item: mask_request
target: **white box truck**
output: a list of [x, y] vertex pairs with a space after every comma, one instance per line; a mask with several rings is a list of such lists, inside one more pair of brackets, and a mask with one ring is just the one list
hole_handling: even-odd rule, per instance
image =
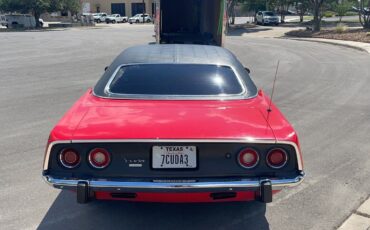
[[155, 30], [157, 43], [166, 44], [199, 44], [223, 46], [225, 35], [225, 29], [227, 21], [226, 8], [226, 0], [155, 0]]

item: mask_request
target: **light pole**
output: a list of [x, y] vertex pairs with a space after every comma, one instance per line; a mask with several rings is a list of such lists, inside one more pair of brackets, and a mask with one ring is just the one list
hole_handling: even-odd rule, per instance
[[142, 1], [143, 5], [143, 11], [142, 15], [143, 19], [143, 23], [145, 23], [145, 13], [146, 11], [145, 0]]

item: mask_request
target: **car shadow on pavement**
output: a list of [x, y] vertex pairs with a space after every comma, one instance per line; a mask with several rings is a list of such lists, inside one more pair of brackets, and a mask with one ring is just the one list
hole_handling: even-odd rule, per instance
[[67, 191], [62, 191], [51, 206], [37, 229], [144, 229], [216, 229], [254, 229], [265, 230], [269, 229], [269, 225], [265, 217], [266, 208], [266, 204], [258, 202], [234, 203], [217, 203], [209, 204], [205, 203], [187, 204], [140, 203], [128, 202], [106, 201], [96, 201], [82, 205], [76, 203], [75, 193]]
[[246, 33], [256, 33], [264, 31], [272, 30], [272, 28], [271, 27], [267, 27], [257, 26], [259, 27], [249, 28], [237, 28], [229, 29], [228, 33], [226, 34], [229, 36], [241, 36]]

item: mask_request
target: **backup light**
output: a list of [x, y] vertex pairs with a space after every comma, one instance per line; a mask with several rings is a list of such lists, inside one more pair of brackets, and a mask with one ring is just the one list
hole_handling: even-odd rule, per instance
[[241, 166], [248, 169], [253, 168], [258, 164], [259, 160], [259, 155], [257, 151], [253, 149], [249, 148], [246, 148], [241, 151], [238, 156], [238, 161]]
[[110, 155], [108, 151], [102, 148], [96, 148], [92, 150], [91, 150], [89, 154], [88, 158], [90, 165], [94, 167], [95, 168], [101, 169], [106, 168], [109, 164], [111, 160]]

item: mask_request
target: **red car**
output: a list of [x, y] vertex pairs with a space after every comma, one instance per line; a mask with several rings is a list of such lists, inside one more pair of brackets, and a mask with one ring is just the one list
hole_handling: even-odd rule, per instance
[[206, 202], [259, 200], [266, 203], [272, 201], [272, 195], [286, 187], [295, 186], [302, 182], [304, 175], [302, 158], [296, 132], [274, 104], [270, 105], [270, 100], [262, 91], [258, 91], [247, 71], [231, 52], [221, 47], [198, 45], [148, 45], [129, 48], [120, 54], [107, 69], [94, 88], [87, 91], [64, 116], [51, 132], [46, 151], [43, 168], [43, 177], [52, 187], [76, 191], [78, 203], [85, 203], [94, 199], [157, 202]]

